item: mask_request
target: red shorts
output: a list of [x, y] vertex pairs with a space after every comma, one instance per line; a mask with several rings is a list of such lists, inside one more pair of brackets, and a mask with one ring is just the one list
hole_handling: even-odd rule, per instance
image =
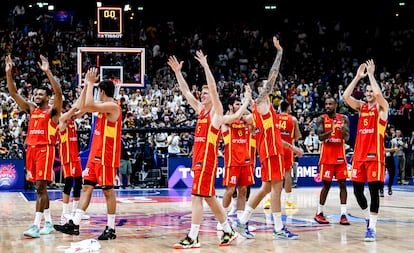
[[272, 156], [268, 158], [263, 162], [261, 164], [261, 177], [262, 181], [266, 182], [274, 180], [283, 180], [285, 171], [283, 167], [283, 155], [277, 154], [279, 155]]
[[224, 168], [225, 172], [224, 170], [223, 186], [246, 186], [254, 184], [254, 177], [253, 173], [252, 166], [248, 165], [246, 166], [236, 166], [228, 167]]
[[26, 165], [28, 180], [32, 182], [43, 180], [50, 182], [54, 181], [53, 180], [53, 167], [55, 156], [55, 145], [39, 145], [37, 146], [28, 146], [26, 150]]
[[320, 167], [320, 178], [325, 181], [332, 181], [334, 177], [338, 180], [344, 179], [348, 178], [347, 164], [321, 164]]
[[83, 172], [83, 179], [86, 180], [97, 183], [101, 186], [114, 186], [117, 172], [117, 169], [113, 167], [107, 166], [102, 165], [101, 163], [96, 163], [92, 162], [88, 162], [84, 171]]
[[359, 182], [368, 182], [379, 181], [384, 182], [384, 177], [385, 167], [384, 163], [383, 163], [376, 161], [353, 161], [352, 168], [352, 181]]
[[82, 176], [82, 168], [80, 160], [76, 160], [78, 161], [75, 161], [67, 163], [62, 163], [61, 165], [64, 177], [64, 178], [72, 176], [73, 177], [77, 177]]
[[214, 173], [209, 172], [205, 172], [201, 170], [193, 170], [194, 176], [194, 178], [192, 186], [192, 194], [195, 195], [205, 197], [210, 197], [215, 196], [215, 185], [214, 187], [215, 180], [216, 170], [214, 170]]

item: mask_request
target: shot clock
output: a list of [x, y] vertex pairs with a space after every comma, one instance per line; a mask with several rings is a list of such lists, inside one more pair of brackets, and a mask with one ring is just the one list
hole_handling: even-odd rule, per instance
[[122, 9], [119, 7], [98, 7], [97, 10], [97, 38], [106, 38], [110, 39], [114, 38], [115, 39], [122, 38], [123, 34], [123, 22]]

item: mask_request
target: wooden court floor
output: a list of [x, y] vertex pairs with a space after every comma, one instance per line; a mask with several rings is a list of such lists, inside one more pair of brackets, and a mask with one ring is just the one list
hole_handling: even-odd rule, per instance
[[[268, 214], [261, 203], [253, 215], [250, 226], [256, 228], [256, 238], [248, 240], [240, 236], [232, 245], [225, 247], [218, 246], [221, 233], [216, 231], [216, 221], [208, 207], [204, 207], [204, 217], [199, 238], [202, 247], [198, 249], [175, 250], [171, 246], [184, 237], [189, 230], [191, 219], [190, 211], [191, 203], [188, 191], [161, 189], [117, 190], [117, 206], [116, 227], [117, 239], [110, 241], [100, 241], [102, 247], [99, 252], [106, 253], [135, 252], [143, 252], [147, 253], [158, 252], [214, 253], [218, 252], [233, 253], [271, 252], [278, 253], [305, 252], [366, 252], [370, 253], [383, 252], [414, 252], [413, 236], [414, 226], [414, 186], [396, 186], [392, 196], [385, 195], [381, 200], [380, 214], [377, 226], [377, 242], [364, 242], [365, 222], [353, 195], [352, 186], [348, 186], [348, 210], [351, 226], [339, 226], [339, 192], [337, 187], [332, 187], [326, 203], [325, 214], [332, 223], [327, 225], [317, 224], [313, 219], [318, 201], [320, 188], [294, 188], [292, 197], [299, 205], [294, 209], [283, 209], [283, 218], [290, 230], [300, 235], [299, 240], [272, 240], [272, 225]], [[34, 220], [35, 197], [34, 192], [0, 192], [0, 252], [22, 253], [33, 252], [45, 253], [64, 252], [64, 248], [75, 242], [90, 238], [96, 238], [103, 230], [106, 224], [106, 207], [101, 190], [95, 190], [93, 200], [87, 211], [91, 218], [81, 221], [80, 236], [65, 235], [55, 231], [49, 235], [44, 235], [37, 239], [25, 239], [23, 233]], [[59, 223], [61, 210], [61, 190], [50, 191], [52, 215], [55, 223]], [[222, 194], [223, 190], [218, 190], [218, 198]], [[284, 194], [282, 200], [284, 204]]]

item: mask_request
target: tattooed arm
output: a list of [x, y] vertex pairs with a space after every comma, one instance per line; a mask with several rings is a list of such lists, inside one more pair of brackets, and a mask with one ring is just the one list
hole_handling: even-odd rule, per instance
[[267, 82], [264, 82], [263, 88], [259, 92], [259, 94], [256, 100], [257, 109], [259, 113], [263, 114], [267, 113], [268, 109], [269, 109], [270, 101], [269, 96], [273, 90], [274, 85], [277, 77], [278, 76], [283, 52], [283, 48], [281, 46], [279, 42], [279, 40], [275, 35], [273, 38], [273, 43], [276, 49], [277, 49], [277, 53], [276, 58], [270, 70]]

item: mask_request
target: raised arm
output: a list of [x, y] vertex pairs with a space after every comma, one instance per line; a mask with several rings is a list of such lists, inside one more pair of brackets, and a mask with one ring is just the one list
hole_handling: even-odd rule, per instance
[[279, 43], [279, 39], [275, 36], [273, 38], [273, 43], [277, 51], [276, 57], [269, 72], [268, 79], [266, 83], [264, 85], [262, 90], [258, 96], [256, 100], [256, 103], [258, 107], [258, 111], [262, 113], [262, 112], [267, 110], [270, 102], [269, 97], [270, 94], [272, 93], [275, 82], [279, 73], [280, 66], [283, 53], [283, 49]]
[[352, 95], [353, 92], [355, 88], [359, 81], [367, 75], [366, 71], [365, 73], [366, 68], [366, 64], [365, 63], [360, 65], [354, 78], [351, 82], [346, 88], [343, 94], [343, 99], [348, 105], [349, 106], [355, 110], [359, 111], [362, 102], [359, 100], [355, 99]]
[[372, 88], [374, 96], [375, 96], [376, 100], [380, 107], [380, 115], [382, 119], [387, 120], [388, 117], [389, 105], [385, 98], [384, 97], [380, 87], [379, 86], [376, 80], [374, 75], [375, 71], [375, 65], [373, 60], [371, 59], [366, 62], [368, 78], [369, 78], [370, 84]]
[[[94, 101], [93, 91], [95, 82], [99, 80], [98, 76], [97, 68], [92, 68], [87, 71], [85, 78], [85, 85], [86, 89], [84, 109], [85, 112], [102, 112], [107, 114], [109, 121], [114, 121], [118, 118], [120, 113], [119, 106], [115, 103], [111, 101], [97, 102]], [[99, 92], [104, 92], [103, 90]]]
[[41, 70], [45, 73], [49, 80], [51, 84], [53, 92], [54, 92], [54, 102], [51, 109], [49, 112], [51, 116], [53, 121], [58, 122], [62, 109], [62, 91], [60, 86], [54, 77], [53, 74], [50, 69], [48, 59], [42, 55], [40, 55], [41, 62], [38, 62], [38, 65]]
[[198, 114], [201, 109], [201, 102], [196, 99], [190, 90], [188, 85], [181, 72], [183, 64], [183, 61], [179, 62], [176, 57], [177, 56], [170, 56], [167, 62], [167, 63], [171, 68], [175, 74], [175, 76], [179, 85], [179, 87], [183, 95], [186, 99], [187, 101]]
[[195, 57], [199, 62], [203, 68], [205, 73], [207, 83], [209, 92], [209, 94], [212, 104], [213, 112], [212, 123], [214, 127], [218, 128], [221, 126], [223, 117], [223, 107], [219, 98], [219, 94], [218, 94], [216, 82], [213, 75], [212, 74], [209, 66], [207, 60], [207, 56], [203, 54], [202, 50], [198, 50]]
[[22, 110], [28, 113], [32, 112], [31, 111], [35, 106], [34, 104], [25, 100], [17, 91], [12, 75], [12, 69], [13, 63], [10, 55], [5, 56], [5, 68], [7, 83], [9, 93], [11, 96]]

